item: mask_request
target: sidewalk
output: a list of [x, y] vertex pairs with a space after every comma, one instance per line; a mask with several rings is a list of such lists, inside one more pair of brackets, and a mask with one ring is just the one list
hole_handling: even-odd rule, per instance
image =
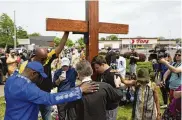
[[0, 97], [4, 96], [4, 85], [0, 85]]

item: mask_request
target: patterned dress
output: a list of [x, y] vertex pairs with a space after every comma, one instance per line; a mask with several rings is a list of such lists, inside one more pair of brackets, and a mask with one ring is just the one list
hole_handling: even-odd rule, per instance
[[154, 98], [154, 89], [156, 85], [154, 85], [156, 84], [151, 82], [146, 85], [142, 86], [141, 85], [136, 87], [135, 96], [135, 98], [133, 108], [132, 120], [156, 120], [157, 114], [156, 106]]
[[[163, 117], [162, 115], [162, 120], [181, 120], [181, 97], [176, 99], [174, 97], [172, 101], [168, 106], [168, 107], [164, 112]], [[182, 89], [182, 85], [180, 86], [175, 90], [177, 91], [181, 91]]]

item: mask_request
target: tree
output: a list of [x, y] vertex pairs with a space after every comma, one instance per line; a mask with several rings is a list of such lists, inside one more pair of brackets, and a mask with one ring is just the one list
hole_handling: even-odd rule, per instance
[[157, 38], [160, 40], [164, 40], [166, 38], [162, 36], [161, 36]]
[[[72, 47], [74, 44], [74, 42], [70, 39], [68, 39], [66, 43], [67, 48], [68, 47]], [[61, 40], [61, 38], [57, 37], [54, 38], [54, 43], [56, 47], [58, 46]]]
[[68, 47], [72, 47], [74, 44], [74, 42], [70, 39], [68, 39], [66, 43], [67, 48]]
[[80, 38], [75, 42], [79, 44], [79, 47], [85, 47], [84, 40], [82, 36], [81, 38]]
[[36, 32], [33, 33], [28, 35], [31, 36], [41, 36], [41, 34]]
[[135, 37], [138, 38], [144, 38], [146, 37], [140, 36]]
[[118, 37], [115, 35], [109, 35], [111, 36], [107, 36], [106, 39], [107, 40], [118, 40]]
[[58, 46], [60, 42], [60, 38], [56, 37], [55, 36], [54, 40], [53, 40], [56, 47]]
[[13, 46], [14, 42], [13, 41], [14, 28], [14, 24], [12, 20], [7, 14], [3, 13], [0, 17], [0, 46], [2, 47]]
[[25, 39], [28, 38], [27, 30], [26, 32], [20, 25], [17, 29], [17, 38], [21, 39]]
[[101, 37], [100, 40], [102, 41], [107, 40], [103, 37]]
[[174, 39], [177, 41], [175, 42], [181, 44], [182, 40], [181, 38]]

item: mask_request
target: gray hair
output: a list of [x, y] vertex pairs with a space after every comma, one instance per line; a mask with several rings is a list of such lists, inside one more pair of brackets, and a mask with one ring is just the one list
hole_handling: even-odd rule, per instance
[[90, 63], [88, 61], [84, 60], [81, 61], [76, 64], [76, 71], [78, 72], [79, 76], [84, 77], [91, 76], [93, 74], [93, 70]]

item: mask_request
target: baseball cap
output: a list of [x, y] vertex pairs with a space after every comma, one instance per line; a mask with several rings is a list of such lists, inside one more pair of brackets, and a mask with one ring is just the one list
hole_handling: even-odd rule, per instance
[[26, 67], [27, 68], [29, 68], [39, 73], [43, 78], [47, 78], [47, 75], [45, 74], [43, 66], [40, 62], [32, 61], [33, 62], [29, 62]]
[[148, 69], [144, 68], [142, 68], [138, 70], [137, 77], [137, 81], [146, 82], [147, 84], [150, 80], [150, 77]]
[[70, 60], [66, 57], [65, 57], [61, 59], [61, 65], [64, 66], [69, 66], [70, 64]]

